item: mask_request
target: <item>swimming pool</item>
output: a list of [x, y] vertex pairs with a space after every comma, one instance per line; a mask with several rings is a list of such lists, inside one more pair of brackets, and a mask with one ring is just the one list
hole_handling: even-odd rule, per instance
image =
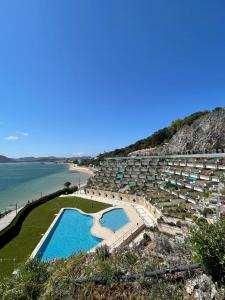
[[81, 252], [86, 252], [88, 251], [103, 240], [96, 237], [91, 234], [91, 228], [93, 224], [93, 217], [89, 215], [83, 214], [77, 210], [73, 209], [64, 209], [38, 251], [35, 257], [41, 260], [47, 260], [57, 258], [67, 258], [73, 254]]
[[128, 223], [129, 221], [129, 220], [126, 213], [125, 213], [124, 209], [120, 208], [115, 208], [117, 209], [113, 209], [103, 214], [100, 220], [101, 225], [109, 228], [114, 232], [118, 230]]

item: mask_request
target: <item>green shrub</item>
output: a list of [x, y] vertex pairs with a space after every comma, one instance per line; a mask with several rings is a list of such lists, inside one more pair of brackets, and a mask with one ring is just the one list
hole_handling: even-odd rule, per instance
[[176, 223], [177, 228], [178, 227], [181, 227], [182, 225], [181, 221], [178, 220]]
[[209, 214], [213, 214], [213, 210], [209, 208], [205, 207], [207, 208], [203, 208], [205, 209], [202, 211], [203, 216], [205, 217]]
[[105, 260], [109, 258], [110, 257], [110, 253], [109, 248], [107, 245], [103, 245], [96, 248], [96, 253], [97, 257], [101, 260]]
[[203, 222], [198, 222], [198, 226], [191, 230], [191, 235], [190, 240], [193, 247], [196, 259], [200, 262], [207, 272], [212, 276], [213, 280], [219, 283], [225, 283], [225, 218], [219, 220], [214, 224], [210, 224]]
[[136, 255], [130, 251], [129, 251], [125, 253], [125, 257], [128, 264], [131, 265], [135, 264], [137, 260], [138, 259]]
[[208, 191], [204, 191], [206, 192], [203, 192], [203, 196], [206, 198], [209, 198], [210, 194]]
[[9, 300], [34, 300], [38, 299], [44, 289], [44, 285], [47, 280], [49, 276], [49, 273], [47, 269], [48, 264], [46, 263], [35, 260], [30, 260], [19, 269], [19, 273], [17, 276], [11, 277], [7, 279], [0, 284], [0, 293], [3, 297], [0, 299]]

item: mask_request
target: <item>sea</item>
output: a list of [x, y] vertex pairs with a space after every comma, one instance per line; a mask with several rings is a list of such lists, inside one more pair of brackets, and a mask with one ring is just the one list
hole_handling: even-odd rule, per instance
[[0, 211], [11, 209], [15, 209], [16, 205], [19, 207], [30, 201], [40, 198], [42, 196], [57, 190], [63, 188], [65, 182], [68, 181], [72, 183], [72, 185], [84, 184], [90, 175], [86, 174], [73, 172], [69, 171], [69, 164], [43, 163], [34, 162], [30, 163], [26, 162], [27, 163], [0, 163]]

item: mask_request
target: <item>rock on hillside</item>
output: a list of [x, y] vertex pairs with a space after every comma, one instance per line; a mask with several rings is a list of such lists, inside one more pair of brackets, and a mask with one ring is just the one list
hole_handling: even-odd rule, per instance
[[210, 151], [214, 149], [225, 149], [225, 109], [221, 109], [219, 110], [215, 110], [197, 119], [191, 126], [185, 125], [169, 140], [168, 144], [163, 146], [158, 152], [163, 154], [170, 153], [174, 153], [192, 151], [203, 153], [206, 149]]

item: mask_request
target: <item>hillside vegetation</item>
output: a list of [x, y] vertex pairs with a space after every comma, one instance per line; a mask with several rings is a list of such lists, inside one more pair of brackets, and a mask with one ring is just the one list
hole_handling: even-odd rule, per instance
[[[99, 155], [97, 160], [92, 162], [96, 164], [101, 159], [109, 157], [123, 157], [135, 151], [150, 148], [155, 148], [154, 152], [161, 154], [172, 154], [178, 152], [194, 150], [203, 152], [215, 148], [222, 148], [225, 144], [224, 139], [223, 123], [225, 116], [225, 108], [216, 107], [213, 111], [202, 111], [196, 112], [182, 119], [175, 120], [167, 127], [158, 130], [148, 137], [137, 141], [135, 143], [123, 148], [108, 152]], [[220, 122], [221, 126], [217, 126], [217, 122]], [[179, 143], [181, 138], [182, 144]], [[203, 139], [204, 143], [200, 144]], [[200, 142], [199, 140], [199, 136], [201, 136]], [[189, 143], [191, 139], [192, 143]], [[219, 139], [221, 142], [217, 142]], [[164, 144], [170, 144], [168, 146]]]
[[[100, 299], [113, 300], [137, 300], [179, 300], [208, 299], [221, 300], [225, 298], [224, 285], [224, 237], [225, 222], [222, 220], [214, 225], [208, 225], [204, 222], [199, 222], [198, 226], [193, 232], [190, 239], [183, 241], [161, 233], [156, 230], [146, 232], [140, 244], [132, 247], [126, 247], [110, 253], [106, 246], [99, 247], [95, 253], [83, 253], [73, 256], [67, 260], [60, 259], [50, 262], [41, 262], [33, 260], [21, 266], [19, 276], [10, 277], [0, 282], [0, 294], [4, 300], [62, 300], [90, 300]], [[201, 268], [158, 276], [148, 277], [142, 275], [146, 272], [169, 268], [180, 265], [186, 265], [193, 262], [193, 253], [202, 264]], [[134, 280], [120, 280], [122, 275], [140, 274]], [[80, 278], [88, 278], [92, 279], [84, 282]], [[102, 280], [94, 283], [93, 277]], [[214, 271], [218, 268], [218, 272]]]

